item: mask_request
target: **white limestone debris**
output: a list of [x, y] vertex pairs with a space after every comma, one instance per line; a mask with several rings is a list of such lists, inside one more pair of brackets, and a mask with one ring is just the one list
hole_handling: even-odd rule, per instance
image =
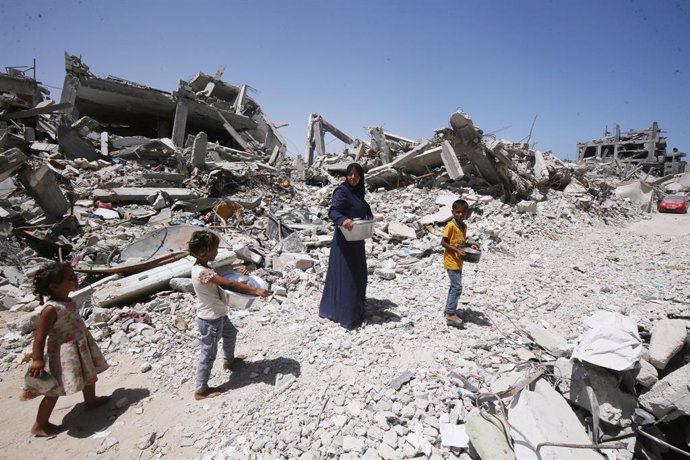
[[[291, 159], [279, 130], [248, 93], [248, 86], [224, 83], [221, 69], [214, 75], [199, 73], [170, 93], [116, 77], [98, 78], [78, 57], [66, 55], [66, 81], [60, 104], [44, 101], [37, 81], [13, 74], [5, 79], [35, 98], [0, 98], [0, 335], [0, 372], [23, 372], [40, 308], [30, 286], [34, 272], [50, 260], [70, 260], [79, 275], [80, 290], [73, 294], [90, 329], [110, 361], [131, 360], [130, 374], [148, 380], [153, 398], [183, 399], [184, 411], [204, 420], [191, 427], [184, 418], [171, 420], [167, 432], [146, 426], [144, 404], [124, 396], [113, 403], [119, 417], [140, 417], [141, 431], [132, 438], [112, 435], [92, 448], [96, 452], [125, 456], [146, 449], [155, 458], [462, 458], [534, 458], [538, 442], [575, 443], [582, 449], [549, 445], [540, 449], [542, 458], [602, 458], [606, 451], [616, 458], [655, 458], [656, 443], [639, 434], [642, 407], [662, 435], [678, 445], [675, 433], [687, 431], [688, 399], [688, 242], [683, 238], [658, 239], [651, 233], [627, 234], [623, 227], [649, 218], [650, 203], [663, 192], [690, 190], [688, 175], [673, 171], [658, 178], [630, 164], [619, 166], [587, 157], [587, 165], [564, 161], [530, 146], [487, 136], [469, 114], [457, 111], [427, 139], [410, 139], [373, 125], [366, 140], [351, 138], [336, 127], [337, 114], [310, 114], [305, 154]], [[186, 243], [193, 230], [208, 228], [222, 239], [216, 268], [227, 276], [246, 268], [273, 292], [267, 299], [233, 297], [230, 315], [239, 332], [237, 350], [249, 356], [239, 369], [228, 374], [216, 365], [211, 381], [228, 383], [228, 393], [209, 403], [186, 402], [193, 389], [198, 336]], [[367, 174], [367, 198], [375, 215], [374, 234], [365, 241], [369, 276], [364, 327], [348, 332], [317, 316], [333, 229], [328, 217], [330, 194], [350, 162], [361, 162]], [[447, 329], [442, 315], [448, 287], [439, 242], [453, 202], [460, 197], [469, 203], [468, 237], [483, 247], [481, 263], [464, 266], [460, 314], [465, 320], [464, 330]], [[332, 135], [349, 145], [344, 152], [326, 153], [325, 135]], [[600, 310], [622, 319], [620, 329], [601, 329]], [[632, 441], [610, 446], [606, 439], [630, 433]], [[157, 113], [143, 116], [149, 106]]]
[[651, 333], [651, 337], [649, 349], [649, 362], [655, 366], [658, 370], [663, 370], [674, 356], [682, 349], [686, 342], [688, 334], [686, 327], [686, 322], [681, 320], [665, 319], [655, 323]]

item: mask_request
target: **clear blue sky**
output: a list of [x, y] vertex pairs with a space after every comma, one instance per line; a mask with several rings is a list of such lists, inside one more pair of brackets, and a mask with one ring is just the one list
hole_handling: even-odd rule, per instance
[[[667, 133], [669, 146], [690, 152], [690, 4], [689, 0], [477, 1], [364, 0], [332, 1], [273, 0], [269, 1], [44, 1], [0, 0], [0, 67], [28, 65], [37, 58], [37, 78], [45, 84], [60, 88], [64, 77], [64, 51], [81, 56], [97, 76], [113, 75], [167, 91], [176, 90], [179, 79], [190, 79], [198, 70], [213, 75], [219, 65], [226, 65], [224, 80], [234, 84], [248, 84], [257, 91], [251, 94], [273, 121], [290, 123], [280, 130], [289, 141], [289, 153], [303, 153], [309, 113], [316, 112], [353, 138], [369, 139], [364, 127], [378, 125], [389, 131], [412, 139], [431, 138], [434, 129], [447, 126], [449, 117], [456, 108], [463, 108], [486, 133], [501, 129], [498, 136], [515, 142], [527, 137], [533, 118], [538, 115], [530, 141], [541, 151], [551, 150], [560, 157], [574, 159], [577, 142], [596, 138], [619, 122], [623, 130], [647, 128], [655, 119]], [[344, 145], [337, 140], [326, 145], [329, 152], [339, 151]], [[61, 89], [52, 89], [54, 99], [59, 99]]]

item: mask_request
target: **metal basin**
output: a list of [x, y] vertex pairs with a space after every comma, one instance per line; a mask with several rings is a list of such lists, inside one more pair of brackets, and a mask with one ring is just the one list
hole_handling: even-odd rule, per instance
[[470, 248], [464, 248], [465, 255], [463, 259], [466, 262], [471, 263], [475, 263], [479, 262], [481, 255], [481, 251]]

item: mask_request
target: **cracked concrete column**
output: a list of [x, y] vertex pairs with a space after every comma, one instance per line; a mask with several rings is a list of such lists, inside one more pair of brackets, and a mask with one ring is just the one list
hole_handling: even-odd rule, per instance
[[178, 147], [183, 147], [185, 132], [189, 109], [188, 105], [189, 101], [183, 97], [179, 97], [177, 101], [172, 134], [172, 142]]
[[371, 136], [371, 142], [372, 146], [377, 150], [384, 165], [391, 162], [390, 156], [390, 152], [384, 133], [383, 129], [380, 127], [370, 127], [369, 132]]
[[60, 103], [68, 103], [72, 104], [72, 108], [64, 112], [63, 117], [71, 122], [73, 122], [79, 119], [79, 113], [76, 107], [76, 101], [79, 82], [77, 77], [70, 75], [66, 75], [64, 81], [60, 99]]
[[308, 122], [308, 130], [306, 148], [304, 156], [304, 161], [308, 168], [313, 163], [314, 141], [314, 123], [316, 119], [317, 115], [315, 114], [310, 114]]
[[244, 100], [246, 95], [247, 85], [241, 85], [240, 90], [234, 102], [233, 106], [235, 110], [235, 113], [239, 114], [241, 113], [244, 106]]
[[60, 189], [53, 173], [47, 166], [42, 166], [34, 170], [28, 167], [22, 170], [18, 176], [19, 181], [28, 193], [45, 213], [51, 217], [56, 218], [62, 217], [70, 208], [69, 203]]
[[204, 168], [205, 164], [205, 160], [207, 152], [207, 143], [208, 139], [206, 133], [200, 131], [196, 136], [193, 143], [191, 158], [191, 162], [192, 166], [200, 169]]
[[444, 165], [449, 176], [453, 180], [457, 180], [463, 177], [464, 173], [459, 162], [456, 154], [451, 144], [447, 141], [443, 141], [442, 146], [441, 157]]

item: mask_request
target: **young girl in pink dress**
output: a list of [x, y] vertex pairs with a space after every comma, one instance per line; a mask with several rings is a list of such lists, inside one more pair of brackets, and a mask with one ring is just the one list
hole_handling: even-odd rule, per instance
[[55, 386], [48, 390], [26, 383], [21, 395], [20, 400], [28, 400], [42, 394], [44, 398], [39, 405], [37, 418], [30, 432], [36, 436], [51, 436], [59, 433], [60, 427], [48, 421], [56, 404], [58, 397], [82, 391], [87, 408], [101, 405], [107, 401], [108, 397], [95, 397], [95, 384], [98, 374], [106, 370], [109, 366], [81, 317], [75, 304], [68, 294], [77, 288], [77, 276], [69, 265], [57, 263], [36, 273], [33, 281], [35, 290], [41, 297], [48, 297], [48, 303], [41, 311], [33, 345], [32, 362], [28, 371], [29, 376], [39, 378], [47, 371], [55, 380]]

